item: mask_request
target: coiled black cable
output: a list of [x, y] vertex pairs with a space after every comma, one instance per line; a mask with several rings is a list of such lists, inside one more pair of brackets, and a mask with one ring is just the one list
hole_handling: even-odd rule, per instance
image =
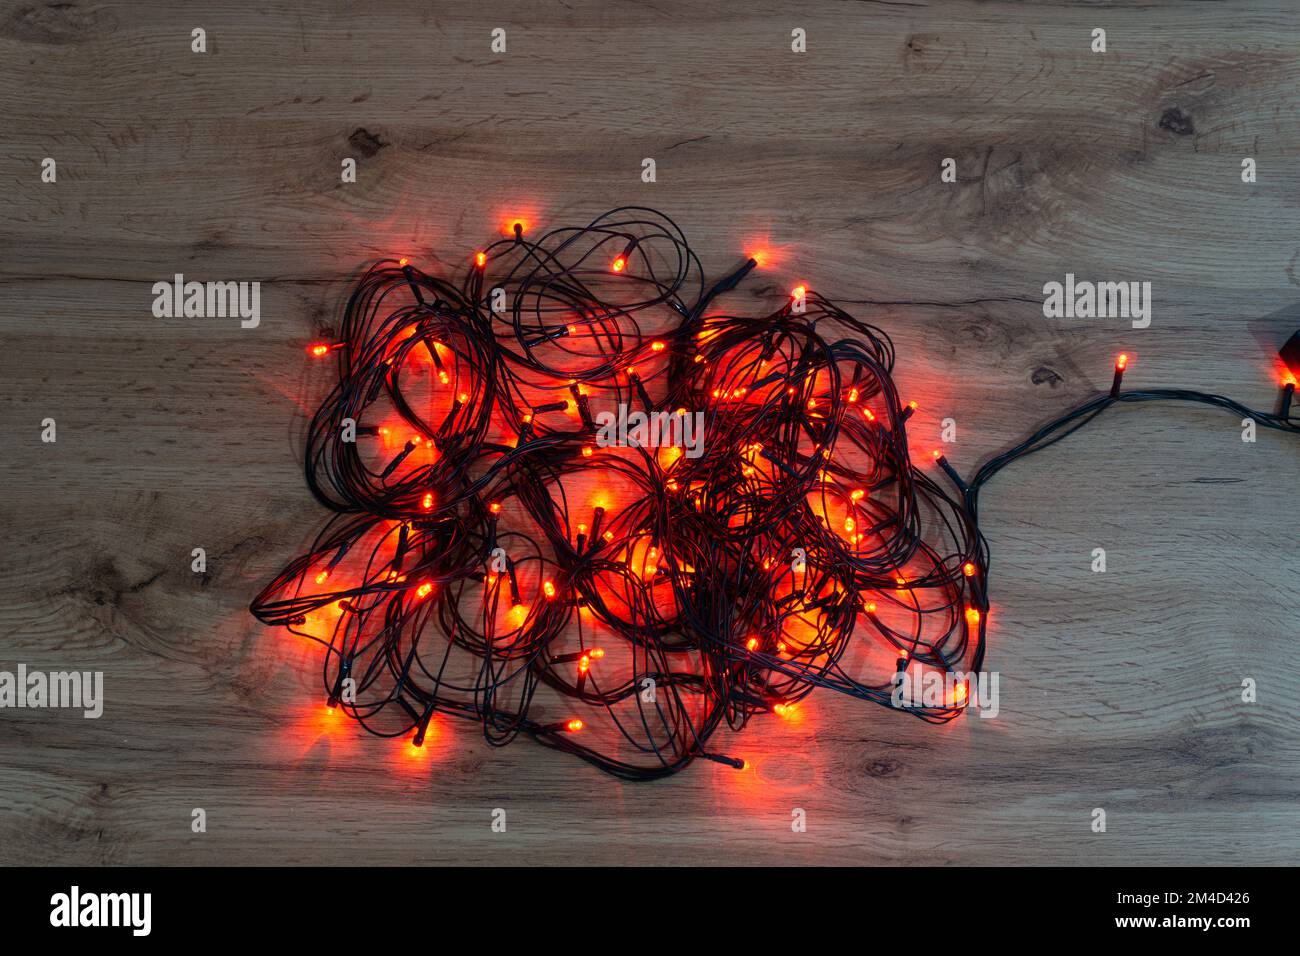
[[[984, 666], [989, 552], [977, 522], [979, 492], [1006, 464], [1058, 442], [1118, 402], [1191, 401], [1222, 407], [1274, 429], [1297, 431], [1289, 416], [1258, 413], [1220, 396], [1181, 390], [1119, 391], [1089, 400], [986, 463], [965, 483], [943, 457], [917, 467], [909, 456], [907, 423], [912, 411], [893, 383], [895, 352], [887, 334], [812, 292], [795, 295], [764, 317], [712, 311], [756, 266], [752, 259], [710, 285], [679, 227], [654, 210], [629, 206], [534, 239], [521, 230], [477, 253], [460, 283], [430, 275], [404, 261], [381, 260], [360, 279], [347, 304], [337, 341], [312, 349], [337, 359], [339, 380], [309, 423], [304, 473], [313, 495], [334, 514], [308, 552], [292, 561], [251, 603], [255, 617], [322, 644], [326, 698], [374, 734], [422, 742], [435, 717], [476, 721], [489, 743], [502, 746], [522, 734], [630, 780], [672, 775], [699, 757], [743, 767], [743, 760], [719, 752], [715, 737], [724, 723], [739, 731], [754, 715], [786, 711], [820, 686], [942, 723], [965, 711], [965, 695], [935, 701], [899, 699], [897, 674], [913, 668], [968, 679]], [[619, 409], [678, 420], [702, 414], [703, 439], [692, 448], [610, 446], [600, 415]]]

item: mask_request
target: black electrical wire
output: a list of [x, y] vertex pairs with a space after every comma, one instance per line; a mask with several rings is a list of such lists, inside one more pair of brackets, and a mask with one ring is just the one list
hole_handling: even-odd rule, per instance
[[[424, 741], [436, 718], [476, 721], [488, 742], [502, 746], [522, 734], [630, 780], [672, 775], [700, 757], [740, 767], [744, 761], [715, 749], [722, 725], [739, 730], [755, 715], [790, 709], [820, 686], [942, 723], [964, 713], [966, 699], [900, 700], [896, 675], [912, 668], [969, 680], [984, 666], [989, 549], [977, 522], [979, 492], [1005, 465], [1060, 441], [1116, 404], [1166, 400], [1214, 405], [1286, 432], [1300, 428], [1289, 416], [1259, 413], [1221, 396], [1183, 390], [1121, 391], [1090, 399], [987, 462], [965, 483], [943, 457], [918, 467], [909, 457], [907, 423], [912, 411], [892, 382], [896, 352], [887, 334], [810, 291], [759, 318], [716, 312], [718, 302], [756, 267], [752, 259], [711, 285], [677, 224], [649, 208], [625, 207], [533, 239], [520, 229], [480, 251], [459, 283], [426, 273], [405, 261], [381, 260], [361, 277], [347, 304], [337, 339], [311, 351], [337, 360], [339, 379], [309, 423], [304, 472], [312, 494], [334, 514], [308, 552], [292, 561], [251, 603], [256, 618], [322, 644], [326, 699], [376, 735]], [[703, 439], [695, 449], [605, 447], [598, 418], [618, 408], [661, 416], [703, 414]], [[590, 508], [590, 486], [618, 481], [624, 496]]]

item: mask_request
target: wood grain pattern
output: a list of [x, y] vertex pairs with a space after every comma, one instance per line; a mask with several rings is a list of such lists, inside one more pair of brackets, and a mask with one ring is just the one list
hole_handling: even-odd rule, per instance
[[[739, 308], [769, 300], [800, 278], [887, 329], [899, 347], [901, 389], [922, 401], [917, 433], [958, 418], [957, 466], [965, 471], [1039, 422], [1107, 385], [1115, 351], [1134, 350], [1141, 383], [1217, 390], [1263, 409], [1275, 402], [1271, 353], [1299, 324], [1300, 28], [1287, 1], [1128, 6], [925, 3], [596, 3], [270, 5], [241, 0], [181, 10], [160, 1], [50, 4], [0, 3], [4, 202], [0, 265], [5, 493], [0, 498], [0, 666], [106, 671], [106, 714], [0, 711], [0, 861], [7, 863], [1295, 863], [1300, 856], [1300, 731], [1296, 728], [1299, 444], [1271, 433], [1244, 445], [1234, 418], [1197, 409], [1127, 409], [1005, 474], [985, 495], [982, 519], [993, 549], [991, 666], [1002, 673], [1002, 715], [938, 728], [866, 705], [816, 696], [799, 725], [756, 723], [732, 747], [757, 765], [743, 774], [708, 764], [660, 784], [627, 785], [526, 743], [494, 751], [464, 728], [439, 738], [423, 762], [319, 717], [318, 656], [251, 621], [246, 602], [323, 520], [299, 475], [304, 415], [328, 388], [327, 372], [303, 363], [301, 346], [336, 320], [350, 274], [374, 255], [416, 254], [451, 269], [509, 214], [543, 225], [581, 221], [614, 205], [645, 202], [677, 218], [714, 275], [762, 240], [777, 261], [735, 295]], [[152, 318], [150, 284], [173, 275], [262, 281], [262, 324]], [[1154, 324], [1042, 318], [1042, 284], [1065, 275], [1154, 283]], [[488, 52], [492, 27], [509, 29], [508, 54]], [[958, 160], [959, 183], [937, 182], [942, 157]], [[359, 183], [339, 184], [342, 157], [358, 159]], [[58, 185], [39, 182], [43, 156], [58, 159]], [[209, 53], [188, 52], [192, 27], [207, 29]], [[508, 833], [490, 833], [491, 808], [508, 808]], [[1259, 703], [1240, 703], [1242, 677], [1259, 681]], [[208, 550], [209, 574], [190, 572], [191, 548]], [[809, 53], [790, 53], [792, 27], [808, 30]], [[39, 441], [43, 417], [58, 419], [58, 444]], [[658, 183], [639, 181], [642, 157], [657, 158]], [[1107, 54], [1088, 51], [1093, 27], [1108, 30]], [[1242, 157], [1258, 159], [1259, 182], [1241, 183]], [[190, 833], [191, 808], [207, 809], [208, 833]], [[1090, 573], [1090, 549], [1102, 546], [1111, 570]], [[791, 808], [808, 810], [808, 833], [791, 833]], [[1096, 806], [1109, 812], [1109, 833], [1088, 830]]]

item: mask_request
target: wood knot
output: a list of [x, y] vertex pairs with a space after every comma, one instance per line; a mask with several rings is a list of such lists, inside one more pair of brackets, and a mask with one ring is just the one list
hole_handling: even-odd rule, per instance
[[1160, 128], [1165, 129], [1177, 135], [1183, 136], [1195, 134], [1194, 125], [1191, 116], [1178, 107], [1171, 107], [1163, 113], [1158, 124]]
[[1033, 371], [1031, 375], [1031, 380], [1033, 384], [1038, 385], [1046, 384], [1051, 388], [1055, 388], [1062, 384], [1064, 380], [1062, 376], [1055, 370], [1047, 366], [1040, 366]]
[[348, 141], [352, 148], [365, 158], [371, 158], [389, 144], [383, 141], [376, 135], [363, 128], [358, 128], [349, 136]]

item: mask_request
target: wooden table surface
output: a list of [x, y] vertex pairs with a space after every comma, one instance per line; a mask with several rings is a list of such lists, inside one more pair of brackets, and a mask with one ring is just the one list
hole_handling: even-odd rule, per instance
[[[765, 309], [799, 279], [889, 331], [898, 346], [900, 389], [922, 403], [913, 433], [933, 436], [946, 416], [960, 428], [949, 458], [964, 472], [1038, 423], [1108, 386], [1115, 352], [1135, 353], [1129, 384], [1210, 389], [1270, 411], [1277, 400], [1276, 347], [1300, 325], [1300, 23], [1287, 0], [1118, 6], [930, 3], [675, 3], [277, 4], [58, 3], [0, 3], [3, 209], [0, 302], [4, 492], [0, 497], [0, 668], [103, 670], [107, 706], [99, 721], [65, 710], [0, 710], [0, 863], [429, 863], [1295, 863], [1300, 857], [1300, 734], [1296, 720], [1300, 442], [1272, 431], [1244, 444], [1238, 418], [1203, 408], [1122, 407], [1055, 449], [1018, 464], [987, 489], [981, 517], [993, 554], [989, 667], [1001, 673], [1001, 714], [937, 728], [875, 706], [815, 694], [798, 723], [758, 720], [726, 745], [752, 762], [744, 773], [704, 762], [665, 782], [626, 784], [526, 741], [493, 750], [470, 727], [452, 727], [420, 757], [322, 717], [319, 652], [251, 620], [247, 602], [324, 522], [300, 475], [304, 421], [330, 385], [330, 369], [306, 362], [302, 346], [336, 324], [350, 279], [369, 258], [407, 254], [451, 273], [511, 215], [544, 226], [580, 223], [614, 205], [650, 204], [678, 220], [714, 276], [761, 242], [775, 259], [733, 296], [739, 308]], [[180, 271], [188, 278], [262, 282], [262, 322], [153, 318], [151, 285]], [[1153, 323], [1043, 317], [1043, 285], [1065, 277], [1153, 283]], [[357, 159], [357, 183], [339, 182], [343, 158]], [[490, 52], [492, 28], [507, 29], [507, 53]], [[57, 159], [57, 183], [40, 181], [42, 158]], [[190, 52], [192, 28], [206, 30], [208, 53]], [[194, 547], [208, 552], [207, 574], [190, 571]], [[641, 182], [642, 158], [656, 158], [657, 182]], [[808, 52], [791, 52], [793, 28], [807, 30]], [[1107, 549], [1107, 573], [1090, 571], [1095, 547]], [[44, 418], [57, 420], [57, 443], [40, 441]], [[959, 181], [942, 184], [939, 164], [950, 156]], [[1093, 28], [1107, 30], [1107, 52], [1091, 52]], [[1245, 157], [1258, 161], [1258, 182], [1242, 183]], [[1242, 702], [1242, 679], [1257, 681], [1258, 702]], [[206, 810], [207, 832], [191, 832], [192, 809]], [[807, 810], [807, 832], [792, 832], [792, 809]], [[496, 807], [509, 813], [506, 833], [489, 828]], [[1107, 810], [1106, 833], [1090, 828], [1096, 807]]]

